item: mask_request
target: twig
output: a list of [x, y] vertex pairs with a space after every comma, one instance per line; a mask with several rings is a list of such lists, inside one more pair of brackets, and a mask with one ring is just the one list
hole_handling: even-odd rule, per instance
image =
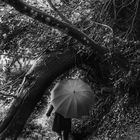
[[120, 11], [124, 8], [129, 6], [130, 5], [135, 1], [133, 0], [131, 1], [130, 2], [126, 4], [122, 4], [120, 9], [118, 10], [117, 15], [118, 15]]
[[47, 0], [51, 8], [60, 16], [63, 21], [68, 23], [71, 24], [72, 24], [59, 10], [54, 6], [51, 0]]
[[0, 92], [0, 95], [8, 97], [18, 98], [16, 97], [18, 96], [7, 94]]
[[137, 0], [136, 3], [136, 12], [135, 10], [134, 16], [132, 20], [132, 22], [127, 32], [126, 37], [128, 37], [128, 35], [132, 32], [134, 25], [136, 17], [138, 12], [139, 4], [139, 0]]
[[117, 16], [116, 11], [116, 7], [115, 0], [113, 0], [113, 5], [114, 9], [113, 7], [114, 11], [113, 9], [114, 14], [114, 18], [116, 21]]
[[[8, 87], [8, 86], [12, 86], [18, 82], [18, 78], [19, 80], [23, 75], [22, 73], [20, 76], [12, 81], [9, 81], [6, 85], [2, 86], [0, 86], [0, 90], [2, 90]], [[12, 82], [15, 81], [14, 83]], [[11, 85], [11, 83], [12, 83], [12, 84]]]
[[95, 24], [100, 25], [107, 28], [111, 31], [111, 32], [113, 36], [113, 29], [109, 26], [105, 24], [99, 23], [94, 21]]
[[26, 77], [25, 75], [24, 77], [21, 84], [20, 85], [16, 93], [17, 98], [18, 97], [22, 91], [24, 83], [25, 83]]

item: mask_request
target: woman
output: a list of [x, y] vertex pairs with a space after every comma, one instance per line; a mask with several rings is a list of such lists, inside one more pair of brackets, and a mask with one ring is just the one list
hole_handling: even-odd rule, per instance
[[[68, 140], [69, 135], [71, 131], [71, 118], [65, 118], [60, 114], [56, 112], [55, 111], [55, 115], [53, 123], [52, 130], [57, 133], [60, 137], [59, 136], [58, 140], [63, 138], [63, 140]], [[48, 118], [51, 114], [54, 108], [51, 104], [46, 114], [46, 115]]]

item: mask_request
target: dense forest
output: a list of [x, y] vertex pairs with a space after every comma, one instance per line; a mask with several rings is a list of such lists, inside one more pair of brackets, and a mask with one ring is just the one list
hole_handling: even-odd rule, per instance
[[4, 140], [8, 139], [13, 140], [27, 139], [34, 140], [56, 140], [56, 134], [51, 131], [51, 127], [53, 119], [53, 115], [49, 118], [46, 117], [46, 110], [50, 101], [50, 91], [57, 81], [68, 78], [77, 77], [88, 83], [92, 88], [97, 99], [95, 105], [91, 108], [89, 117], [81, 119], [72, 119], [72, 135], [76, 137], [76, 140], [140, 140], [140, 107], [139, 103], [140, 99], [140, 14], [140, 5], [139, 0], [50, 0], [0, 0], [0, 140]]

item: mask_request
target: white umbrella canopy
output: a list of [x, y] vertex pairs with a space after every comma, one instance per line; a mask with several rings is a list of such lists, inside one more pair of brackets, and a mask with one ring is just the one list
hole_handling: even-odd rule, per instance
[[95, 102], [95, 97], [93, 92], [90, 86], [86, 83], [80, 79], [70, 79], [68, 80], [63, 80], [57, 83], [53, 89], [52, 88], [51, 95], [51, 100], [53, 107], [54, 105], [54, 110], [62, 115], [66, 118], [79, 118], [84, 115], [88, 115], [89, 114], [89, 110], [92, 104], [93, 105]]

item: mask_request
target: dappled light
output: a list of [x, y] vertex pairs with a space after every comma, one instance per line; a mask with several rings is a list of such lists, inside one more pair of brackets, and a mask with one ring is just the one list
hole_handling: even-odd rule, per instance
[[[72, 120], [71, 125], [71, 129], [69, 137], [74, 140], [140, 140], [140, 103], [139, 105], [140, 97], [140, 30], [140, 9], [139, 0], [60, 0], [0, 0], [0, 139], [18, 140], [55, 140], [61, 136], [52, 130], [56, 113], [60, 113], [64, 119], [69, 118]], [[55, 109], [50, 117], [46, 116], [49, 107], [52, 103]], [[65, 94], [69, 95], [76, 95], [66, 100]], [[94, 95], [94, 101], [90, 100]], [[58, 90], [53, 91], [54, 87]]]

